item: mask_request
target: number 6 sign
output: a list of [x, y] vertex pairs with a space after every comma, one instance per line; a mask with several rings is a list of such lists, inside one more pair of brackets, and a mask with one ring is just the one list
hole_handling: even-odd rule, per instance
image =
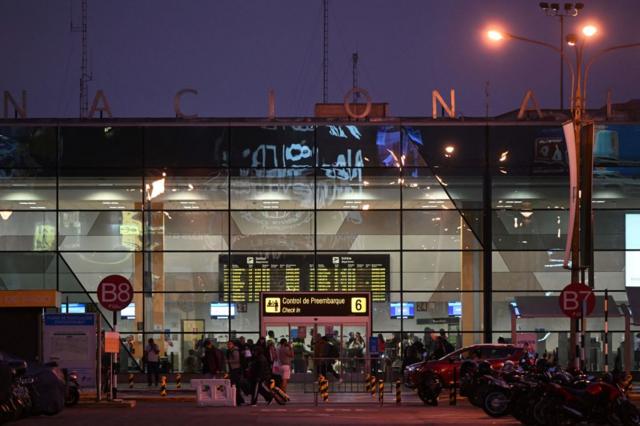
[[97, 294], [100, 304], [106, 309], [112, 311], [120, 311], [129, 305], [133, 298], [133, 288], [128, 279], [120, 275], [111, 275], [104, 278], [100, 283], [97, 289]]

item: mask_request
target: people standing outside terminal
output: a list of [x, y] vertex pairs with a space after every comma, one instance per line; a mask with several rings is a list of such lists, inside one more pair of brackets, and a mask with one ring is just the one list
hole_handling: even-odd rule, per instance
[[151, 387], [152, 385], [152, 377], [154, 386], [158, 387], [159, 377], [159, 356], [160, 352], [157, 344], [155, 343], [153, 338], [149, 338], [148, 343], [145, 348], [144, 353], [143, 360], [147, 370], [147, 376], [148, 386]]
[[223, 371], [224, 367], [223, 356], [222, 351], [210, 340], [205, 341], [205, 355], [204, 357], [208, 372], [212, 378], [215, 378], [219, 373]]
[[229, 339], [227, 343], [227, 355], [226, 353], [229, 374], [231, 383], [236, 387], [236, 405], [238, 406], [244, 404], [244, 400], [242, 396], [241, 387], [242, 369], [240, 352], [237, 343]]
[[453, 345], [447, 340], [445, 330], [440, 328], [439, 334], [433, 333], [435, 336], [434, 341], [435, 341], [433, 354], [431, 358], [439, 359], [450, 353], [454, 351]]
[[280, 374], [282, 378], [282, 382], [280, 388], [286, 393], [288, 382], [291, 376], [291, 365], [292, 359], [294, 355], [292, 347], [286, 339], [282, 338], [279, 345], [278, 349], [278, 353], [277, 357], [280, 364], [279, 367]]
[[326, 376], [327, 372], [326, 366], [327, 364], [326, 359], [323, 358], [326, 356], [326, 347], [327, 343], [319, 333], [317, 333], [313, 342], [313, 349], [315, 369], [317, 375], [321, 375]]

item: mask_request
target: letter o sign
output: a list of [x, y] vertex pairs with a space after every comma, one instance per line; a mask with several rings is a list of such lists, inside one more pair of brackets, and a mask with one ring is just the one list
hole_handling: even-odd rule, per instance
[[567, 317], [574, 318], [580, 318], [584, 308], [584, 315], [587, 316], [592, 313], [595, 306], [595, 296], [591, 288], [582, 283], [573, 283], [566, 286], [561, 293], [559, 299], [560, 308]]
[[133, 298], [133, 288], [128, 279], [120, 275], [111, 275], [104, 278], [100, 283], [97, 290], [97, 296], [100, 303], [105, 309], [112, 311], [120, 311], [129, 305]]

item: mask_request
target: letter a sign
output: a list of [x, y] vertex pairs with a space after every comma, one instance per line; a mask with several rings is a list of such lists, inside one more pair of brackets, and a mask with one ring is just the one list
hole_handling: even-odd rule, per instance
[[97, 290], [98, 299], [101, 305], [108, 310], [115, 311], [120, 311], [129, 305], [133, 298], [133, 288], [128, 279], [120, 275], [111, 275], [104, 278], [100, 283]]
[[583, 307], [584, 309], [584, 315], [587, 316], [592, 312], [595, 306], [595, 296], [591, 288], [581, 283], [573, 283], [566, 286], [561, 293], [559, 299], [560, 308], [567, 317], [574, 318], [581, 318]]

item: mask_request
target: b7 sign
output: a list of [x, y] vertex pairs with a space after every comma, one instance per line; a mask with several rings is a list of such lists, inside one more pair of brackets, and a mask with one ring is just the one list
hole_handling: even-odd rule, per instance
[[584, 315], [587, 316], [592, 313], [595, 306], [595, 296], [591, 288], [581, 283], [573, 283], [566, 286], [561, 293], [559, 299], [560, 308], [567, 317], [574, 318], [580, 318], [584, 311]]

